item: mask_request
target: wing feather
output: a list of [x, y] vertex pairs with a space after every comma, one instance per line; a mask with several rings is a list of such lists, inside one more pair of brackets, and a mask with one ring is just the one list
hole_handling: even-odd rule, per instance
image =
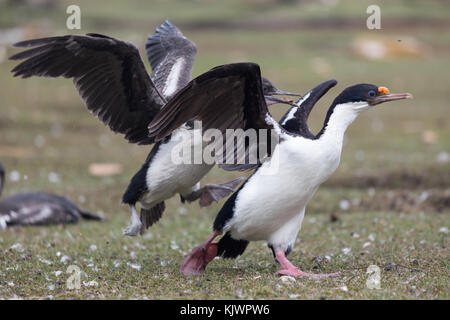
[[[258, 65], [253, 63], [238, 63], [216, 67], [194, 79], [184, 88], [177, 93], [153, 120], [149, 126], [149, 135], [157, 141], [162, 140], [183, 124], [193, 120], [202, 121], [202, 130], [217, 129], [224, 133], [228, 129], [257, 130], [261, 129], [272, 130], [278, 123], [270, 116], [262, 90], [260, 69]], [[220, 148], [220, 152], [226, 152], [225, 142]], [[271, 119], [270, 124], [265, 119]], [[240, 149], [235, 148], [235, 153]], [[253, 168], [259, 164], [254, 164]]]
[[149, 144], [154, 142], [148, 137], [147, 130], [148, 125], [163, 105], [165, 101], [151, 80], [145, 69], [137, 48], [130, 43], [102, 35], [88, 34], [84, 36], [71, 35], [29, 40], [17, 43], [15, 47], [29, 48], [12, 56], [10, 60], [24, 60], [13, 69], [14, 76], [20, 76], [24, 78], [36, 76], [73, 78], [74, 83], [88, 110], [97, 117], [114, 132], [122, 133], [129, 142], [140, 144]]

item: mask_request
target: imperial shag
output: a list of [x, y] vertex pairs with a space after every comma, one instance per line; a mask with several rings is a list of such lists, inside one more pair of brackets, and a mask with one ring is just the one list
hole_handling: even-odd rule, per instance
[[[244, 252], [250, 241], [266, 240], [281, 268], [279, 275], [322, 277], [336, 274], [311, 274], [298, 270], [286, 257], [292, 248], [303, 221], [306, 206], [320, 185], [328, 179], [339, 165], [345, 131], [360, 113], [382, 103], [401, 99], [412, 98], [410, 94], [390, 94], [387, 88], [368, 84], [359, 84], [347, 88], [335, 98], [326, 115], [323, 127], [317, 135], [312, 134], [307, 125], [308, 116], [314, 103], [337, 82], [333, 80], [328, 81], [313, 89], [297, 102], [299, 108], [292, 108], [279, 123], [271, 116], [264, 100], [260, 82], [258, 65], [250, 63], [242, 63], [217, 67], [193, 80], [172, 99], [150, 124], [150, 136], [160, 140], [171, 134], [181, 123], [194, 120], [202, 120], [204, 129], [215, 128], [221, 130], [226, 128], [261, 129], [272, 130], [279, 138], [271, 157], [266, 158], [246, 181], [225, 203], [215, 219], [211, 236], [201, 245], [193, 249], [181, 266], [181, 272], [186, 275], [195, 275], [203, 273], [207, 264], [215, 257], [235, 258]], [[228, 90], [233, 98], [225, 101], [210, 99]], [[219, 119], [210, 120], [214, 114], [225, 115]], [[226, 233], [217, 243], [212, 241], [222, 233]], [[230, 77], [234, 79], [233, 83], [229, 84]]]

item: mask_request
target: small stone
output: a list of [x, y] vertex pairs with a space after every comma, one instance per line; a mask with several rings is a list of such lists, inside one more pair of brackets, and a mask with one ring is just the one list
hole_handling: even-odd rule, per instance
[[349, 201], [344, 199], [339, 202], [339, 206], [341, 210], [345, 211], [349, 210], [350, 206], [350, 202]]
[[285, 284], [291, 284], [296, 283], [296, 279], [294, 277], [290, 276], [281, 276], [279, 280]]
[[48, 181], [51, 183], [59, 183], [60, 181], [60, 176], [56, 173], [54, 172], [50, 172], [48, 175]]
[[60, 262], [64, 263], [65, 264], [72, 259], [71, 258], [71, 257], [67, 255], [63, 255], [60, 260]]
[[10, 172], [9, 177], [9, 178], [11, 182], [15, 182], [19, 181], [21, 176], [19, 172], [16, 170], [14, 170]]
[[443, 233], [448, 234], [449, 233], [449, 229], [446, 227], [442, 227], [439, 229], [439, 233]]
[[351, 252], [351, 248], [347, 248], [349, 247], [345, 248], [344, 248], [341, 250], [343, 254], [349, 254]]
[[342, 285], [344, 286], [339, 287], [339, 289], [345, 292], [348, 292], [348, 287], [346, 285]]
[[95, 244], [91, 244], [89, 247], [89, 250], [92, 251], [96, 251], [97, 250], [97, 246]]
[[436, 157], [436, 161], [439, 163], [446, 163], [450, 162], [450, 153], [443, 151], [444, 152], [440, 152]]
[[14, 250], [18, 252], [23, 252], [24, 250], [23, 246], [19, 243], [17, 243], [13, 244], [10, 248], [10, 250]]

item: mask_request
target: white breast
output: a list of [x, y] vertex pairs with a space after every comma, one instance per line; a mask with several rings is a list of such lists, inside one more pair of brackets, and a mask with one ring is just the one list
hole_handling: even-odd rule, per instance
[[337, 145], [331, 145], [325, 140], [312, 140], [299, 137], [289, 137], [278, 145], [275, 152], [279, 152], [279, 162], [278, 171], [274, 174], [264, 174], [265, 169], [271, 164], [266, 163], [252, 176], [238, 195], [233, 218], [226, 224], [226, 229], [231, 230], [232, 236], [238, 239], [276, 241], [293, 241], [300, 229], [303, 218], [305, 207], [321, 183], [325, 181], [335, 170], [339, 163], [341, 147]]
[[[144, 197], [141, 202], [147, 207], [152, 206], [157, 203], [173, 196], [177, 193], [184, 193], [196, 185], [209, 171], [214, 166], [203, 163], [198, 164], [184, 163], [174, 163], [172, 156], [172, 151], [175, 148], [180, 148], [180, 134], [184, 134], [193, 135], [192, 130], [188, 130], [184, 128], [180, 128], [174, 132], [169, 142], [162, 144], [152, 161], [147, 172], [146, 180], [149, 191]], [[192, 155], [196, 144], [200, 144], [203, 142], [197, 138], [189, 142], [186, 148], [191, 149]]]

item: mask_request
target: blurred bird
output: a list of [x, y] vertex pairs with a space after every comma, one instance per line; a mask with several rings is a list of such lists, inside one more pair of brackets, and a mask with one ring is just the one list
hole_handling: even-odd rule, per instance
[[[87, 211], [82, 210], [69, 200], [63, 197], [43, 192], [26, 192], [12, 195], [0, 200], [0, 228], [4, 229], [9, 226], [18, 225], [43, 225], [60, 224], [77, 223], [80, 219], [93, 220], [102, 220], [102, 218]], [[5, 183], [5, 169], [0, 161], [0, 197]]]

